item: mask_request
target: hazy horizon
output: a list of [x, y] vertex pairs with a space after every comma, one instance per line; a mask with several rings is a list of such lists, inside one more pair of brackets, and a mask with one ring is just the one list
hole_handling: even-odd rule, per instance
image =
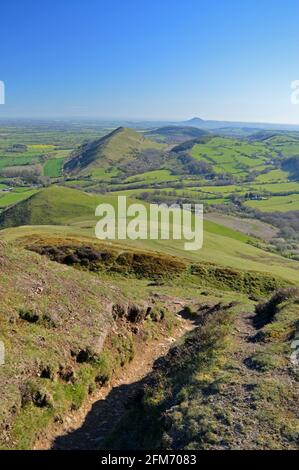
[[86, 121], [104, 123], [137, 123], [151, 123], [179, 124], [184, 123], [193, 119], [200, 119], [204, 122], [226, 123], [250, 125], [267, 125], [282, 126], [299, 127], [299, 123], [272, 121], [273, 122], [257, 121], [247, 121], [238, 119], [234, 120], [229, 120], [218, 118], [206, 119], [199, 116], [177, 118], [161, 118], [159, 117], [155, 118], [121, 117], [123, 116], [115, 117], [88, 116], [60, 116], [56, 115], [40, 116], [21, 115], [17, 116], [10, 116], [0, 115], [0, 121], [24, 121], [28, 120], [33, 121], [61, 121], [65, 122], [76, 121], [74, 122]]

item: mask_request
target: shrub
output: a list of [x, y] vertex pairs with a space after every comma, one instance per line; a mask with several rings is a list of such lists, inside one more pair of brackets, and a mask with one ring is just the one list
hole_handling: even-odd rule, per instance
[[279, 305], [284, 302], [296, 296], [299, 292], [297, 288], [288, 288], [286, 289], [280, 289], [271, 297], [269, 301], [259, 303], [256, 307], [256, 315], [253, 320], [255, 328], [261, 328], [267, 324], [273, 321]]
[[53, 402], [52, 398], [47, 391], [44, 390], [39, 384], [32, 381], [29, 381], [22, 385], [21, 392], [21, 399], [22, 407], [26, 406], [27, 404], [32, 403], [36, 406], [41, 408], [48, 407], [53, 407]]
[[19, 316], [21, 319], [30, 323], [36, 323], [38, 322], [40, 318], [40, 314], [34, 310], [28, 309], [20, 309], [19, 314]]
[[79, 258], [73, 253], [70, 254], [66, 256], [65, 255], [64, 262], [65, 264], [70, 265], [76, 264], [80, 262]]

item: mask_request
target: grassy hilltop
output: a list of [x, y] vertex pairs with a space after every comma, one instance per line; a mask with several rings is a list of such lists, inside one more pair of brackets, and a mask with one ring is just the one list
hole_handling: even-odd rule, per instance
[[114, 170], [119, 164], [132, 164], [144, 152], [152, 150], [161, 150], [163, 146], [147, 139], [142, 134], [130, 129], [121, 127], [106, 136], [102, 138], [83, 145], [64, 165], [64, 172], [82, 176], [89, 174], [95, 177], [101, 176], [105, 170], [109, 170], [108, 173], [116, 174]]

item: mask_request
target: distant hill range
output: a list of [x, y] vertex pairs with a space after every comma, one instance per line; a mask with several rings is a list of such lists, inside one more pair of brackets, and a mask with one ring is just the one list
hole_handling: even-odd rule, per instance
[[174, 125], [170, 126], [165, 126], [150, 130], [145, 132], [144, 135], [159, 142], [170, 143], [168, 144], [175, 143], [179, 143], [183, 142], [187, 140], [194, 139], [208, 134], [208, 131], [201, 129], [197, 127], [187, 126], [189, 125], [183, 126]]
[[203, 129], [212, 130], [226, 128], [238, 128], [245, 131], [250, 129], [251, 133], [253, 129], [260, 130], [283, 130], [290, 131], [295, 130], [299, 131], [299, 125], [284, 124], [264, 123], [251, 123], [236, 121], [238, 122], [211, 120], [204, 120], [198, 117], [195, 117], [189, 120], [177, 123], [177, 125], [182, 126], [188, 126], [197, 127]]
[[124, 126], [137, 129], [151, 129], [161, 127], [175, 126], [186, 127], [196, 127], [205, 130], [217, 130], [217, 133], [232, 131], [236, 129], [241, 129], [245, 133], [251, 133], [255, 130], [292, 131], [299, 131], [299, 125], [291, 124], [263, 123], [251, 122], [233, 121], [211, 120], [205, 120], [199, 117], [194, 117], [185, 121], [170, 121], [165, 120], [153, 121], [104, 121], [101, 123], [110, 127], [117, 126]]
[[79, 177], [91, 176], [95, 178], [114, 178], [118, 179], [150, 171], [164, 169], [168, 170], [175, 174], [185, 175], [206, 174], [211, 172], [210, 166], [205, 162], [196, 161], [190, 155], [182, 154], [187, 148], [181, 146], [189, 142], [193, 145], [207, 140], [213, 137], [209, 132], [194, 128], [169, 126], [156, 129], [145, 134], [153, 140], [149, 140], [143, 133], [132, 129], [120, 127], [100, 139], [88, 142], [79, 147], [71, 156], [64, 166], [64, 172], [66, 176]]

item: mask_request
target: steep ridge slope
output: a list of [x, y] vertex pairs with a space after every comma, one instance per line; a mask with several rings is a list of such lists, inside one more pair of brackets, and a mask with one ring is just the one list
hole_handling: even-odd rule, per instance
[[59, 225], [70, 222], [70, 220], [84, 218], [86, 219], [94, 217], [95, 209], [100, 202], [101, 196], [92, 195], [79, 190], [56, 186], [51, 186], [40, 191], [24, 201], [9, 208], [0, 215], [0, 227], [4, 228], [25, 225], [50, 225], [55, 224]]
[[143, 151], [152, 150], [159, 150], [163, 149], [163, 145], [154, 142], [147, 139], [140, 133], [128, 128], [120, 127], [109, 134], [98, 140], [92, 141], [82, 145], [71, 157], [64, 165], [64, 169], [66, 173], [83, 175], [90, 174], [95, 168], [105, 168], [112, 167], [121, 163], [128, 163], [141, 156]]
[[91, 393], [107, 383], [116, 371], [131, 361], [135, 354], [135, 344], [145, 342], [152, 337], [168, 336], [176, 322], [172, 310], [172, 304], [166, 300], [154, 298], [150, 288], [146, 288], [147, 282], [140, 281], [138, 292], [134, 292], [125, 278], [103, 277], [52, 262], [46, 258], [6, 243], [0, 242], [0, 341], [5, 345], [5, 364], [0, 366], [0, 386], [1, 392], [0, 415], [0, 448], [30, 449], [39, 433], [54, 422], [61, 422], [68, 412], [79, 409]]
[[81, 354], [82, 363], [85, 354], [97, 353], [102, 349], [105, 338], [110, 329], [112, 320], [111, 309], [114, 293], [98, 279], [53, 263], [34, 254], [1, 242], [0, 247], [0, 338], [5, 346], [5, 364], [0, 367], [0, 384], [1, 392], [0, 415], [0, 446], [19, 447], [30, 447], [32, 436], [56, 414], [62, 413], [70, 405], [79, 406], [88, 388], [88, 377], [84, 368], [80, 366], [76, 359]]

